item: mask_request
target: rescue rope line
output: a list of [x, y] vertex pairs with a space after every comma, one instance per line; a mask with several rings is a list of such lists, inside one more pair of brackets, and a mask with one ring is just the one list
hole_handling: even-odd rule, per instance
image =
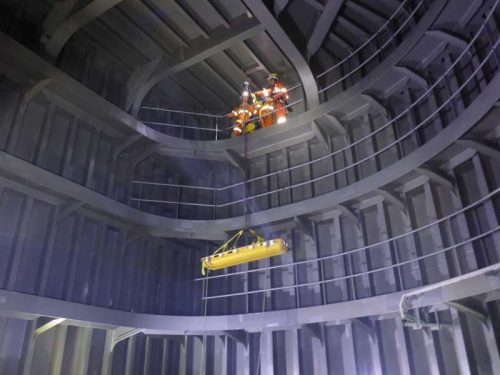
[[[248, 139], [247, 124], [254, 119], [250, 118], [248, 121], [245, 117], [244, 128], [243, 126], [244, 136], [244, 203], [245, 225], [245, 231], [249, 231], [249, 218], [248, 195], [249, 184], [248, 167]], [[262, 331], [259, 338], [259, 346], [258, 359], [256, 369], [256, 375], [260, 373], [261, 358], [262, 352]], [[261, 320], [261, 324], [262, 326], [264, 316], [266, 301], [266, 292], [263, 292], [263, 299], [262, 304], [263, 306]], [[245, 110], [248, 105], [249, 104], [245, 104]], [[248, 294], [247, 297], [248, 300]], [[250, 348], [247, 349], [250, 350]]]
[[[258, 375], [260, 371], [261, 360], [262, 350], [262, 338], [263, 332], [262, 330], [260, 334], [259, 351], [258, 360], [256, 370], [256, 375]], [[264, 322], [264, 314], [266, 310], [266, 291], [264, 291], [263, 294], [263, 299], [262, 303], [263, 307], [261, 315], [261, 322], [260, 326], [262, 327], [262, 326]]]
[[204, 316], [203, 331], [202, 348], [200, 356], [201, 358], [200, 375], [204, 374], [206, 358], [206, 355], [204, 355], [206, 348], [206, 342], [207, 338], [206, 331], [207, 318], [208, 296], [209, 270], [206, 274], [205, 279], [203, 283], [203, 288], [202, 297], [205, 298], [204, 305], [203, 310], [204, 308]]
[[[248, 230], [249, 224], [249, 218], [248, 201], [247, 197], [248, 189], [248, 179], [249, 181], [248, 174], [248, 139], [247, 128], [249, 121], [245, 116], [245, 121], [243, 122], [244, 140], [244, 198], [244, 203], [245, 225], [245, 230]], [[244, 109], [247, 110], [248, 104], [246, 101]]]

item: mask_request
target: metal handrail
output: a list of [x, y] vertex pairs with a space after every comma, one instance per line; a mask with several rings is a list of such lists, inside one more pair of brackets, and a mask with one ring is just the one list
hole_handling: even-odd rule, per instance
[[[404, 0], [395, 11], [374, 34], [371, 35], [367, 40], [338, 63], [315, 76], [316, 81], [321, 77], [339, 66], [352, 57], [368, 44], [381, 33], [384, 28], [388, 26], [389, 22], [394, 18], [408, 1], [409, 0]], [[419, 4], [415, 7], [401, 26], [392, 34], [390, 39], [371, 56], [363, 62], [363, 64], [359, 66], [351, 72], [348, 73], [339, 80], [325, 88], [321, 89], [318, 93], [321, 93], [342, 81], [346, 78], [350, 76], [374, 57], [380, 53], [383, 48], [396, 37], [406, 24], [420, 7], [425, 0], [421, 0]], [[172, 110], [155, 107], [142, 106], [141, 109], [155, 110], [159, 111], [195, 115], [216, 118], [224, 118], [228, 115], [219, 115], [193, 112], [176, 110]], [[222, 129], [211, 129], [190, 127], [198, 130], [222, 132], [232, 128], [232, 126]], [[288, 89], [289, 93], [302, 86], [302, 82], [297, 82]], [[154, 125], [161, 125], [175, 127], [183, 127], [185, 126], [163, 123], [154, 123]], [[297, 104], [305, 100], [301, 99], [289, 105], [290, 106]], [[255, 121], [258, 117], [250, 119]], [[277, 112], [272, 110], [271, 114]], [[152, 122], [144, 122], [148, 124]]]
[[436, 220], [435, 221], [396, 236], [390, 238], [341, 253], [329, 255], [312, 259], [305, 260], [292, 263], [263, 267], [262, 268], [240, 271], [194, 279], [194, 281], [201, 281], [207, 279], [214, 279], [234, 276], [258, 272], [283, 268], [290, 268], [299, 265], [320, 262], [345, 256], [350, 255], [379, 246], [388, 244], [395, 241], [417, 233], [445, 222], [480, 205], [494, 196], [500, 193], [500, 186], [498, 188], [476, 201], [446, 216]]
[[[349, 54], [349, 55], [333, 66], [320, 73], [316, 76], [316, 80], [317, 79], [328, 73], [345, 62], [357, 53], [368, 44], [381, 33], [382, 29], [384, 29], [400, 10], [406, 4], [408, 0], [404, 0], [395, 11], [374, 34], [361, 45], [356, 49]], [[419, 3], [419, 7], [422, 2]]]
[[[274, 110], [267, 113], [269, 114], [266, 115], [271, 115], [277, 112], [282, 110], [293, 106], [302, 102], [304, 102], [304, 99], [298, 99], [298, 100], [288, 104], [279, 109]], [[258, 116], [254, 117], [253, 117], [246, 121], [247, 122], [257, 121], [261, 118]], [[234, 126], [230, 126], [226, 128], [224, 128], [220, 131], [225, 131], [231, 129], [233, 129]]]
[[[142, 121], [143, 123], [164, 126], [182, 128], [193, 129], [203, 131], [224, 132], [228, 130], [235, 128], [233, 125], [223, 128], [219, 129], [207, 128], [194, 127], [175, 124], [163, 123], [148, 121]], [[271, 115], [277, 112], [282, 110], [296, 105], [304, 101], [304, 99], [300, 99], [288, 104], [279, 109], [274, 110], [267, 113], [267, 115]], [[256, 121], [261, 117], [257, 116], [249, 119], [247, 122]], [[223, 118], [227, 116], [216, 116], [219, 118]], [[163, 110], [168, 112], [171, 110]]]
[[[417, 131], [431, 119], [437, 115], [441, 109], [448, 105], [451, 100], [474, 78], [479, 69], [486, 63], [488, 59], [493, 53], [495, 49], [492, 49], [481, 63], [476, 69], [458, 89], [442, 104], [432, 113], [423, 120], [419, 125], [415, 126], [412, 130], [401, 136], [395, 141], [378, 150], [374, 153], [347, 166], [318, 177], [287, 186], [252, 195], [245, 198], [231, 201], [226, 203], [207, 205], [205, 206], [220, 208], [229, 206], [249, 200], [292, 189], [301, 186], [310, 184], [335, 175], [352, 168], [384, 152], [408, 137]], [[151, 185], [156, 185], [205, 190], [220, 191], [230, 189], [244, 184], [282, 173], [314, 163], [336, 154], [348, 148], [350, 148], [361, 141], [382, 130], [411, 109], [413, 105], [419, 102], [423, 97], [422, 95], [416, 102], [411, 105], [403, 112], [382, 127], [348, 146], [319, 158], [312, 161], [305, 162], [301, 164], [251, 179], [245, 182], [239, 182], [225, 187], [217, 188], [211, 188], [185, 185], [169, 184], [147, 183]], [[188, 202], [177, 202], [177, 204], [186, 205], [201, 205]], [[437, 81], [431, 86], [427, 92], [432, 89], [440, 82], [442, 78]], [[496, 48], [500, 40], [496, 40], [494, 48]], [[132, 183], [143, 183], [139, 181], [132, 181]], [[135, 201], [141, 199], [131, 199]], [[158, 200], [157, 203], [163, 203]]]
[[168, 112], [184, 114], [188, 114], [192, 115], [209, 117], [218, 118], [222, 118], [226, 116], [227, 115], [221, 115], [202, 113], [194, 112], [177, 110], [167, 109], [155, 107], [141, 106], [140, 109], [157, 110], [157, 111]]
[[397, 29], [392, 38], [388, 40], [373, 54], [367, 59], [366, 59], [359, 65], [354, 69], [350, 71], [345, 75], [341, 78], [335, 82], [319, 90], [318, 93], [320, 94], [331, 88], [339, 83], [344, 81], [348, 77], [359, 70], [369, 62], [376, 56], [390, 43], [395, 39], [393, 38], [399, 34], [399, 33], [406, 25], [419, 8], [422, 6], [425, 0], [421, 0], [417, 6], [413, 10], [398, 29]]
[[183, 184], [164, 183], [156, 182], [144, 181], [134, 180], [130, 183], [134, 184], [138, 184], [156, 186], [160, 186], [173, 187], [190, 189], [203, 190], [215, 191], [218, 189], [216, 188], [199, 186], [181, 185]]
[[[454, 61], [450, 67], [443, 73], [439, 79], [435, 82], [419, 97], [412, 103], [407, 108], [385, 124], [379, 128], [346, 146], [313, 160], [305, 162], [286, 168], [247, 180], [246, 182], [250, 182], [257, 181], [257, 180], [307, 166], [331, 157], [336, 155], [359, 144], [364, 141], [373, 138], [374, 135], [380, 132], [401, 118], [405, 115], [425, 98], [438, 84], [442, 82], [447, 75], [451, 72], [460, 61], [463, 56], [465, 55], [476, 40], [488, 21], [491, 17], [495, 8], [499, 4], [499, 0], [496, 0], [495, 4], [476, 34], [471, 40], [458, 57]], [[481, 64], [469, 77], [467, 83], [471, 78], [471, 76], [475, 75], [479, 69], [483, 66], [485, 61], [492, 55], [492, 51], [490, 51]], [[244, 184], [245, 182], [241, 182], [222, 188], [218, 190], [222, 190]], [[465, 85], [462, 85], [455, 91], [454, 96], [458, 92], [462, 90]], [[449, 103], [450, 99], [449, 97], [445, 104]], [[498, 41], [497, 41], [494, 48], [492, 50], [498, 45]]]
[[164, 123], [152, 121], [142, 121], [144, 124], [162, 126], [172, 127], [176, 128], [191, 129], [203, 131], [208, 131], [217, 132], [222, 131], [219, 129], [207, 128], [203, 128], [185, 125], [172, 124], [168, 123]]
[[205, 203], [187, 202], [169, 201], [152, 199], [136, 198], [130, 198], [130, 201], [144, 202], [149, 203], [160, 203], [164, 204], [183, 205], [201, 207], [208, 207], [212, 208], [215, 206], [212, 204]]
[[[487, 61], [494, 51], [492, 49], [471, 76], [469, 76], [465, 82], [459, 88], [456, 92], [451, 95], [446, 102], [442, 104], [432, 113], [423, 120], [420, 124], [416, 126], [409, 132], [399, 137], [397, 141], [395, 141], [380, 149], [371, 155], [358, 160], [354, 163], [342, 168], [318, 177], [281, 188], [246, 197], [246, 198], [219, 205], [217, 207], [223, 207], [243, 202], [246, 200], [253, 199], [279, 192], [310, 184], [338, 174], [364, 162], [384, 152], [408, 137], [417, 131], [438, 114], [440, 110], [449, 104], [450, 100], [454, 98], [475, 76], [478, 71]], [[495, 42], [495, 48], [499, 45], [500, 39]]]
[[[226, 118], [229, 113], [217, 115], [218, 114], [211, 114], [192, 112], [176, 110], [167, 109], [156, 107], [141, 106], [141, 109], [154, 110], [164, 112], [169, 112], [176, 113], [193, 115], [203, 117], [208, 117], [221, 119]], [[288, 90], [289, 93], [303, 85], [299, 82], [291, 86]], [[287, 106], [295, 105], [305, 100], [304, 99], [301, 99]], [[231, 127], [224, 129], [218, 129], [215, 131], [222, 132], [233, 127]], [[172, 124], [158, 123], [159, 124], [165, 124], [166, 126], [177, 126]], [[195, 128], [201, 130], [214, 130], [212, 129], [205, 129]], [[274, 111], [270, 113], [274, 113]], [[183, 125], [176, 125], [181, 126]]]
[[[386, 128], [408, 113], [414, 107], [419, 103], [450, 73], [472, 46], [483, 30], [490, 19], [500, 0], [497, 0], [486, 18], [476, 34], [449, 68], [443, 74], [439, 79], [435, 82], [418, 98], [402, 112], [381, 127], [377, 129], [349, 145], [320, 157], [316, 159], [312, 160], [260, 176], [244, 181], [218, 188], [203, 188], [215, 191], [221, 191], [233, 188], [244, 184], [280, 174], [312, 164], [331, 157], [343, 152], [372, 137]], [[492, 49], [473, 73], [469, 75], [466, 81], [442, 104], [432, 113], [418, 125], [395, 141], [367, 157], [345, 167], [314, 179], [255, 195], [246, 198], [253, 199], [312, 183], [337, 174], [360, 164], [385, 151], [403, 140], [418, 130], [432, 118], [453, 99], [457, 96], [483, 66], [494, 52], [498, 45], [498, 38]], [[215, 206], [217, 207], [224, 207], [244, 201], [244, 199], [237, 200]], [[191, 185], [175, 185], [176, 187], [196, 189], [198, 187]], [[142, 183], [137, 180], [132, 183]], [[163, 186], [170, 186], [168, 183]], [[183, 201], [178, 203], [183, 204]]]
[[457, 243], [437, 251], [419, 256], [412, 259], [382, 267], [354, 274], [312, 282], [262, 289], [219, 295], [209, 296], [201, 298], [204, 300], [234, 297], [242, 295], [247, 295], [270, 292], [281, 290], [294, 289], [309, 286], [314, 286], [349, 279], [353, 279], [360, 276], [366, 276], [378, 272], [402, 266], [441, 254], [478, 240], [490, 235], [500, 230], [500, 225], [483, 233], [472, 237], [459, 243]]

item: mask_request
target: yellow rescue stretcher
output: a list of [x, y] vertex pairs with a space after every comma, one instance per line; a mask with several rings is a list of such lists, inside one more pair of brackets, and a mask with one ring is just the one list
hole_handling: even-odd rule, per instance
[[[225, 243], [210, 256], [201, 259], [202, 267], [201, 271], [204, 276], [206, 273], [205, 269], [213, 270], [217, 270], [246, 263], [287, 253], [288, 247], [285, 241], [281, 239], [275, 239], [267, 241], [264, 241], [263, 237], [259, 236], [252, 230], [249, 231], [257, 238], [255, 242], [247, 246], [237, 248], [236, 245], [237, 241], [246, 230], [242, 230]], [[233, 247], [228, 250], [229, 244], [234, 241]]]

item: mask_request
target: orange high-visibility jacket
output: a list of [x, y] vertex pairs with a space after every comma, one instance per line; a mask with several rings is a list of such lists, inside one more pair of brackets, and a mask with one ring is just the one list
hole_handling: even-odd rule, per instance
[[235, 107], [232, 112], [228, 114], [228, 118], [234, 118], [236, 119], [233, 126], [233, 132], [236, 136], [240, 136], [243, 132], [243, 125], [248, 122], [253, 117], [257, 114], [257, 110], [256, 110], [255, 106], [247, 104], [245, 106], [242, 102], [241, 104]]
[[266, 98], [271, 97], [272, 97], [273, 101], [277, 101], [279, 100], [284, 101], [288, 101], [289, 98], [287, 90], [281, 81], [277, 81], [276, 84], [255, 93], [256, 96], [262, 96]]
[[[286, 118], [287, 110], [285, 107], [285, 103], [287, 102], [289, 98], [287, 90], [281, 81], [279, 81], [267, 88], [255, 93], [256, 96], [260, 96], [266, 98], [265, 103], [263, 107], [271, 112], [274, 110], [274, 116], [276, 120], [282, 118]], [[262, 113], [261, 121], [263, 128], [271, 125], [273, 121], [269, 124], [269, 119], [270, 115], [267, 115], [267, 110], [263, 115]]]

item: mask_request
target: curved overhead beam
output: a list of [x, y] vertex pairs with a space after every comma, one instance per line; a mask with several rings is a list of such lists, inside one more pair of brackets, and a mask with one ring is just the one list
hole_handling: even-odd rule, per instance
[[323, 10], [319, 19], [316, 23], [313, 31], [309, 40], [307, 44], [307, 55], [308, 59], [316, 53], [319, 49], [323, 41], [327, 35], [330, 29], [332, 24], [336, 17], [341, 7], [345, 0], [328, 0], [326, 5]]
[[163, 56], [160, 56], [146, 63], [136, 67], [134, 71], [130, 77], [127, 82], [126, 87], [125, 109], [128, 110], [132, 106], [138, 95], [139, 90], [144, 86], [154, 73], [157, 68], [163, 60]]
[[[45, 48], [48, 53], [55, 58], [57, 57], [71, 37], [81, 28], [85, 25], [98, 17], [119, 3], [124, 0], [93, 0], [75, 13], [69, 16], [70, 11], [66, 10], [68, 13], [68, 17], [66, 18], [57, 26], [53, 24], [46, 25], [46, 31], [50, 32], [54, 30], [51, 36], [44, 35], [48, 38], [45, 44]], [[51, 21], [58, 17], [49, 16]], [[57, 7], [53, 7], [54, 12], [58, 11]], [[74, 9], [75, 3], [72, 9]]]
[[[53, 78], [53, 83], [46, 88], [47, 94], [51, 93], [56, 105], [69, 112], [92, 123], [107, 124], [107, 128], [120, 132], [124, 135], [136, 132], [160, 144], [162, 151], [166, 154], [172, 152], [178, 155], [215, 160], [225, 160], [224, 149], [243, 150], [243, 139], [235, 138], [210, 142], [197, 142], [166, 135], [147, 126], [55, 67], [0, 31], [0, 63], [4, 68], [5, 74], [12, 70], [17, 77], [21, 73], [29, 80], [33, 75], [45, 78]], [[420, 21], [412, 30], [400, 46], [367, 76], [346, 91], [312, 109], [289, 119], [286, 127], [273, 127], [254, 133], [248, 141], [251, 158], [283, 147], [284, 140], [288, 146], [315, 137], [311, 122], [327, 114], [334, 114], [351, 100], [354, 100], [372, 84], [382, 77], [391, 68], [406, 55], [428, 29], [446, 3], [444, 0], [435, 0]]]
[[[273, 127], [254, 133], [248, 143], [249, 157], [255, 157], [264, 153], [273, 151], [282, 147], [285, 140], [287, 144], [298, 143], [311, 138], [315, 135], [310, 123], [320, 117], [337, 112], [350, 102], [359, 100], [359, 95], [380, 79], [403, 58], [422, 37], [428, 29], [446, 3], [444, 0], [438, 0], [433, 3], [419, 22], [405, 39], [405, 43], [400, 44], [385, 61], [378, 66], [366, 77], [344, 92], [310, 110], [288, 119], [286, 127]], [[221, 160], [225, 149], [243, 150], [243, 140], [235, 138], [211, 142], [199, 142], [172, 138], [150, 129], [149, 133], [152, 138], [163, 144], [160, 148], [160, 152], [167, 154], [173, 154], [192, 157], [202, 157]], [[162, 141], [164, 139], [172, 139], [168, 142]], [[276, 22], [271, 14], [272, 21]]]
[[149, 92], [161, 81], [204, 60], [264, 31], [264, 27], [254, 18], [248, 18], [245, 14], [232, 21], [232, 27], [228, 29], [224, 26], [219, 27], [213, 32], [208, 40], [204, 38], [197, 40], [187, 47], [180, 49], [177, 55], [174, 59], [169, 59], [164, 56], [158, 61], [154, 60], [141, 67], [134, 73], [136, 77], [141, 77], [139, 82], [134, 84], [135, 87], [143, 85], [138, 89], [129, 91], [127, 95], [127, 109], [132, 108], [132, 113], [136, 116], [142, 102]]
[[318, 89], [313, 75], [307, 62], [282, 28], [279, 23], [261, 0], [242, 0], [254, 15], [263, 25], [271, 37], [294, 67], [303, 86], [305, 98], [307, 103], [307, 108], [312, 108], [319, 105], [319, 100]]
[[57, 29], [71, 14], [80, 0], [67, 0], [65, 1], [56, 1], [52, 8], [43, 22], [43, 34], [40, 40], [44, 43], [46, 43], [50, 37], [54, 34]]

